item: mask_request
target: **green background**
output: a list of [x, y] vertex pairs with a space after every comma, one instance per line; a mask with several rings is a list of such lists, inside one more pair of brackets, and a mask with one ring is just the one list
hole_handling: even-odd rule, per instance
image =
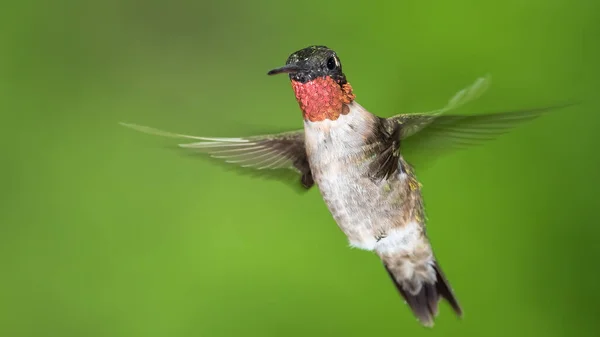
[[[336, 2], [111, 0], [54, 2], [40, 1], [6, 2], [0, 15], [0, 96], [2, 160], [0, 218], [0, 336], [464, 336], [598, 336], [599, 266], [598, 188], [600, 104], [596, 98], [600, 84], [600, 4], [597, 0], [405, 1], [390, 3], [342, 1]], [[171, 149], [172, 140], [149, 136], [118, 126], [120, 120], [174, 131], [209, 136], [243, 136], [264, 130], [287, 130], [301, 127], [301, 115], [286, 77], [266, 77], [267, 70], [282, 65], [290, 53], [311, 44], [324, 44], [338, 51], [359, 103], [381, 116], [440, 108], [453, 94], [483, 74], [492, 73], [492, 86], [484, 97], [460, 110], [465, 113], [481, 113], [538, 106], [580, 99], [584, 104], [548, 115], [483, 146], [441, 158], [432, 167], [419, 171], [428, 209], [430, 236], [439, 259], [466, 313], [459, 321], [444, 303], [433, 331], [420, 327], [400, 298], [375, 255], [349, 248], [315, 189], [303, 194], [278, 181], [254, 179]]]

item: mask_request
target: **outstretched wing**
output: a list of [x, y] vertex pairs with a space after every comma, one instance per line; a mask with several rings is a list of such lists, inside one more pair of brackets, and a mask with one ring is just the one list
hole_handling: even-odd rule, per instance
[[[399, 135], [395, 140], [406, 159], [414, 163], [414, 158], [423, 155], [428, 158], [437, 157], [451, 151], [462, 149], [477, 145], [493, 139], [509, 131], [520, 124], [538, 117], [547, 112], [572, 105], [568, 104], [521, 110], [479, 115], [446, 114], [448, 112], [459, 108], [481, 96], [490, 85], [490, 77], [486, 76], [478, 79], [470, 86], [458, 92], [448, 103], [444, 108], [432, 112], [404, 114], [391, 117], [386, 120], [388, 132], [391, 135], [395, 133]], [[400, 129], [394, 133], [395, 128]]]
[[503, 134], [507, 133], [520, 124], [534, 119], [549, 111], [567, 106], [569, 105], [561, 105], [497, 113], [481, 115], [447, 115], [439, 116], [430, 122], [417, 133], [407, 136], [403, 142], [403, 147], [406, 146], [406, 150], [413, 149], [416, 151], [444, 151], [464, 148], [480, 144], [486, 141], [494, 139]]
[[416, 134], [438, 119], [444, 114], [450, 111], [455, 110], [478, 98], [489, 88], [491, 80], [490, 76], [488, 74], [487, 76], [478, 78], [473, 84], [461, 90], [454, 95], [443, 108], [433, 111], [421, 113], [400, 114], [387, 119], [393, 124], [400, 124], [401, 130], [399, 135], [401, 140]]
[[168, 137], [195, 140], [196, 142], [178, 144], [182, 148], [206, 154], [217, 159], [246, 168], [252, 168], [258, 170], [269, 170], [288, 169], [300, 173], [303, 186], [308, 189], [314, 184], [304, 145], [304, 130], [299, 130], [275, 134], [237, 138], [220, 138], [202, 137], [173, 133], [135, 124], [119, 123], [122, 125], [146, 133]]

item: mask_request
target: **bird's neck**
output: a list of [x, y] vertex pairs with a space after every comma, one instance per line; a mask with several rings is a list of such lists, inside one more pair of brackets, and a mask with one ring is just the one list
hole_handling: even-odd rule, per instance
[[294, 90], [296, 98], [303, 113], [304, 119], [313, 122], [322, 121], [327, 119], [332, 120], [338, 119], [340, 115], [348, 114], [350, 110], [348, 104], [354, 101], [355, 96], [349, 83], [340, 84], [330, 77], [319, 77], [311, 81], [304, 83], [292, 80], [292, 86]]

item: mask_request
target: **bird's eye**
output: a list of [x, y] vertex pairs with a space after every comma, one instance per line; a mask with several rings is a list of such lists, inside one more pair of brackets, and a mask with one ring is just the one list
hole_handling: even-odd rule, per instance
[[327, 61], [327, 68], [330, 70], [334, 70], [337, 66], [337, 62], [334, 57], [329, 57]]

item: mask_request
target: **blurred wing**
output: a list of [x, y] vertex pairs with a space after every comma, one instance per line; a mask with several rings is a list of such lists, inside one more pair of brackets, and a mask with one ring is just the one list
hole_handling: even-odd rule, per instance
[[568, 106], [564, 105], [562, 106], [554, 106], [507, 112], [479, 115], [445, 115], [437, 117], [418, 132], [410, 136], [403, 140], [402, 146], [410, 147], [417, 151], [431, 151], [429, 150], [442, 151], [463, 148], [478, 145], [488, 140], [492, 140], [505, 133], [507, 133], [520, 124], [534, 119], [549, 111]]
[[144, 126], [125, 123], [120, 123], [121, 125], [146, 133], [162, 136], [175, 138], [196, 140], [196, 142], [178, 144], [182, 148], [206, 154], [214, 158], [243, 167], [259, 170], [266, 170], [289, 169], [295, 171], [301, 175], [301, 180], [304, 187], [309, 188], [314, 184], [308, 163], [304, 143], [304, 131], [300, 130], [276, 134], [246, 137], [242, 138], [217, 138], [193, 136], [168, 132]]
[[[455, 94], [448, 102], [444, 108], [426, 113], [422, 113], [402, 114], [387, 118], [380, 119], [380, 133], [383, 145], [381, 152], [377, 154], [372, 163], [370, 169], [370, 175], [375, 180], [387, 179], [398, 171], [400, 151], [406, 156], [406, 147], [403, 139], [410, 138], [414, 138], [426, 129], [430, 127], [446, 112], [456, 109], [477, 98], [489, 87], [490, 77], [488, 76], [479, 78], [471, 85]], [[407, 159], [413, 159], [412, 156], [407, 156]]]
[[414, 160], [410, 157], [421, 154], [427, 156], [436, 157], [448, 151], [460, 149], [480, 144], [508, 132], [520, 124], [538, 117], [547, 112], [572, 105], [568, 104], [523, 110], [480, 115], [470, 115], [446, 114], [481, 96], [490, 85], [490, 77], [486, 76], [478, 79], [470, 86], [458, 92], [443, 109], [425, 113], [414, 113], [394, 116], [388, 119], [388, 129], [392, 130], [396, 126], [400, 126], [400, 149], [410, 162]]
[[387, 119], [401, 125], [400, 138], [404, 139], [417, 133], [426, 127], [440, 116], [450, 111], [455, 110], [478, 98], [489, 88], [491, 80], [490, 74], [484, 77], [480, 77], [471, 85], [463, 89], [455, 94], [442, 109], [423, 113], [400, 114]]

